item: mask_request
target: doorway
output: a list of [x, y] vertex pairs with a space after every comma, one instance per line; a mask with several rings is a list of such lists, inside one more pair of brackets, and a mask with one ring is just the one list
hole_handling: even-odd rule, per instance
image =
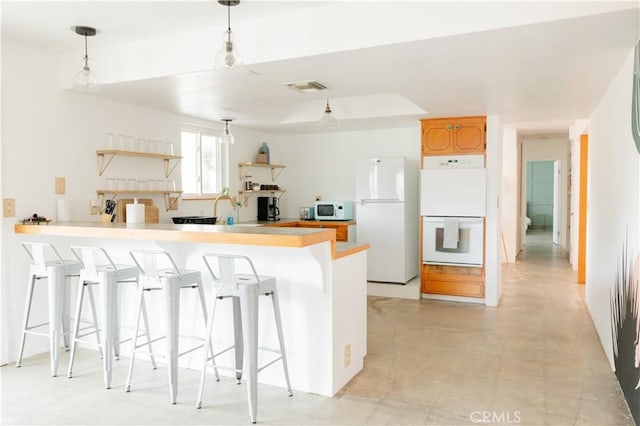
[[527, 223], [527, 230], [525, 234], [525, 243], [534, 237], [536, 241], [548, 241], [557, 244], [558, 207], [559, 187], [559, 170], [560, 166], [558, 161], [547, 160], [543, 161], [527, 161], [525, 178], [526, 206], [525, 214]]

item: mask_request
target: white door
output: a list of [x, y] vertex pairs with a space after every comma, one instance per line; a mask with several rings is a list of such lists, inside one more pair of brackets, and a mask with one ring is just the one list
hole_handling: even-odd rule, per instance
[[404, 202], [389, 203], [371, 202], [358, 205], [357, 228], [358, 243], [370, 243], [370, 248], [367, 253], [367, 280], [372, 281], [405, 283], [410, 277], [405, 277], [405, 247], [404, 240], [405, 236], [404, 209]]
[[387, 200], [404, 201], [404, 169], [405, 157], [390, 157], [388, 158], [374, 158], [357, 160], [356, 167], [356, 196], [358, 201], [363, 200]]

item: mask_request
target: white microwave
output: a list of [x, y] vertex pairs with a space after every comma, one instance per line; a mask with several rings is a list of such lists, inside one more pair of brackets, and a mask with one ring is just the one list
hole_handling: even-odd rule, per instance
[[315, 220], [353, 220], [353, 202], [349, 201], [315, 201]]

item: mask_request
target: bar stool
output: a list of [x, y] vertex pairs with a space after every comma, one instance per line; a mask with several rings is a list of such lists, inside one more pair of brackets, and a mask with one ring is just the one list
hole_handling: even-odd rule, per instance
[[[215, 356], [235, 347], [235, 359], [236, 367], [229, 370], [236, 371], [236, 380], [240, 381], [243, 370], [243, 354], [249, 364], [246, 369], [249, 377], [247, 385], [249, 413], [252, 423], [256, 423], [257, 413], [257, 373], [281, 359], [289, 397], [293, 395], [289, 378], [277, 291], [276, 281], [274, 277], [258, 275], [250, 258], [241, 255], [219, 254], [210, 253], [203, 256], [204, 261], [214, 280], [215, 286], [215, 295], [212, 314], [207, 323], [207, 334], [204, 346], [210, 347], [216, 304], [218, 299], [232, 298], [233, 304], [235, 345], [216, 354], [211, 349], [211, 357], [208, 352], [204, 358], [199, 391], [196, 406], [201, 409], [206, 371], [206, 365], [210, 359], [215, 368], [225, 368], [215, 364]], [[258, 295], [271, 296], [280, 350], [276, 351], [280, 356], [260, 367], [257, 366], [258, 343], [258, 314], [259, 306]], [[236, 266], [241, 262], [248, 264], [252, 274], [236, 274]], [[218, 276], [213, 270], [211, 263], [217, 261]]]
[[[73, 246], [71, 251], [83, 266], [79, 279], [81, 286], [77, 296], [76, 310], [71, 353], [67, 376], [71, 378], [78, 343], [81, 342], [81, 338], [91, 334], [96, 334], [97, 343], [103, 362], [105, 388], [110, 390], [112, 378], [112, 352], [118, 360], [120, 339], [119, 334], [118, 295], [119, 283], [137, 283], [139, 274], [136, 266], [115, 264], [105, 250], [99, 247]], [[101, 298], [101, 328], [95, 327], [94, 331], [80, 336], [80, 321], [85, 289], [87, 290], [92, 311], [95, 312], [95, 305], [92, 287], [96, 285], [99, 287]], [[142, 305], [142, 310], [147, 338], [149, 337], [149, 329], [145, 304]], [[155, 360], [152, 354], [151, 359], [153, 367], [155, 368]]]
[[[133, 250], [129, 252], [140, 272], [137, 295], [138, 304], [136, 324], [134, 330], [131, 358], [125, 390], [129, 393], [132, 378], [135, 355], [139, 348], [165, 338], [167, 351], [170, 399], [171, 404], [176, 404], [178, 384], [178, 358], [200, 348], [205, 345], [196, 346], [182, 353], [178, 353], [180, 290], [185, 289], [197, 289], [205, 325], [207, 321], [207, 312], [200, 270], [179, 269], [168, 252], [159, 250]], [[144, 293], [160, 289], [164, 294], [165, 322], [166, 336], [152, 340], [147, 336], [147, 342], [138, 346], [137, 341], [140, 317], [144, 304]], [[170, 266], [162, 269], [158, 267], [163, 263]]]
[[[27, 334], [46, 336], [50, 339], [50, 353], [51, 373], [53, 377], [57, 376], [59, 357], [59, 337], [63, 337], [65, 348], [69, 349], [69, 285], [71, 277], [78, 276], [81, 266], [78, 262], [63, 259], [54, 246], [48, 243], [24, 242], [22, 244], [32, 261], [29, 270], [29, 280], [21, 340], [16, 367], [21, 366]], [[47, 279], [48, 287], [48, 322], [36, 325], [28, 325], [36, 280]], [[49, 333], [33, 331], [34, 329], [49, 325]], [[54, 260], [45, 260], [48, 258], [54, 258]]]

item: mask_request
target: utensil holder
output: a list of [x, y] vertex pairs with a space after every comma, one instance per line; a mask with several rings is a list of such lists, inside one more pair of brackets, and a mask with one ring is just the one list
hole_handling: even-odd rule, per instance
[[102, 223], [108, 224], [111, 223], [113, 216], [113, 214], [102, 213], [101, 215], [101, 219]]

